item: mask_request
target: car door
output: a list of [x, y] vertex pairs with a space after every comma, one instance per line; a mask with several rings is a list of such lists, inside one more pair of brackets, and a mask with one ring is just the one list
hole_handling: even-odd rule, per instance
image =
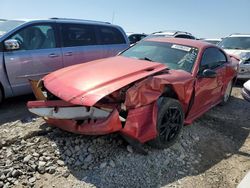
[[99, 39], [101, 46], [102, 44], [103, 50], [103, 58], [110, 57], [117, 55], [120, 52], [128, 48], [128, 45], [124, 36], [120, 30], [114, 27], [110, 26], [105, 26], [99, 25], [97, 26], [96, 26]]
[[[225, 75], [226, 71], [225, 64], [227, 61], [227, 59], [224, 53], [217, 48], [213, 47], [210, 47], [205, 50], [202, 56], [202, 59], [199, 66], [199, 72], [197, 75], [195, 85], [194, 84], [195, 95], [192, 107], [189, 114], [195, 116], [201, 114], [205, 111], [209, 109], [216, 104], [221, 98], [221, 92], [223, 85], [223, 79]], [[216, 76], [213, 78], [207, 78], [202, 76], [202, 72], [206, 69], [210, 69], [216, 72]]]
[[36, 80], [40, 79], [45, 75], [49, 73], [58, 69], [62, 68], [62, 58], [61, 49], [57, 46], [56, 32], [55, 34], [56, 29], [55, 25], [46, 23], [44, 24], [37, 24], [28, 26], [18, 31], [7, 39], [14, 39], [18, 41], [21, 47], [17, 50], [9, 51], [4, 50], [4, 60], [10, 84], [13, 90], [14, 95], [25, 94], [31, 92], [31, 88], [28, 81], [29, 79]]
[[103, 48], [102, 46], [98, 44], [94, 25], [80, 24], [62, 23], [61, 26], [61, 35], [63, 46], [62, 50], [63, 54], [63, 64], [65, 67], [94, 60], [99, 59], [103, 57]]

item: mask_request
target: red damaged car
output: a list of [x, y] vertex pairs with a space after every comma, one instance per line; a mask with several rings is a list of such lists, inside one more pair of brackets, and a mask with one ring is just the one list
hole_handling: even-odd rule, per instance
[[74, 133], [90, 135], [101, 135], [118, 132], [130, 139], [143, 143], [150, 141], [155, 146], [159, 148], [164, 148], [170, 146], [177, 138], [184, 124], [190, 124], [197, 118], [214, 106], [220, 103], [226, 103], [229, 99], [233, 84], [236, 79], [237, 71], [237, 62], [233, 62], [227, 54], [222, 50], [214, 45], [194, 40], [171, 38], [150, 38], [133, 46], [115, 57], [107, 58], [65, 68], [54, 72], [46, 76], [38, 82], [37, 87], [41, 89], [44, 100], [32, 101], [28, 102], [28, 107], [31, 112], [44, 117], [48, 124]]

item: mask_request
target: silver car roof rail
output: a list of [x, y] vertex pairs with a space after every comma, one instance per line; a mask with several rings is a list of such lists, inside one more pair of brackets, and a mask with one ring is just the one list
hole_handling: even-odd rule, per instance
[[74, 21], [80, 21], [91, 22], [98, 23], [111, 24], [110, 22], [99, 21], [91, 20], [80, 19], [68, 18], [63, 18], [53, 17], [49, 19], [57, 20], [61, 20]]
[[154, 32], [151, 34], [159, 33], [170, 32], [174, 33], [175, 36], [177, 33], [181, 33], [193, 36], [191, 33], [185, 31], [171, 30], [164, 30], [160, 31]]

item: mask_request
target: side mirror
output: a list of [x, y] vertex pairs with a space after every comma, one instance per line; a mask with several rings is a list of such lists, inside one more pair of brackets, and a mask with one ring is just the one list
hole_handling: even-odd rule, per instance
[[217, 74], [214, 70], [208, 69], [207, 69], [203, 70], [203, 71], [199, 76], [199, 77], [204, 78], [215, 78]]
[[20, 48], [19, 42], [17, 40], [13, 39], [9, 39], [5, 41], [4, 44], [6, 50], [16, 50]]

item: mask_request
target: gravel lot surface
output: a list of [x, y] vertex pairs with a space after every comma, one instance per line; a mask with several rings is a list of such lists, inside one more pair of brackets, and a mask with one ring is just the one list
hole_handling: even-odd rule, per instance
[[117, 134], [98, 137], [72, 134], [50, 127], [40, 118], [35, 117], [26, 110], [25, 103], [34, 98], [30, 95], [6, 100], [0, 107], [0, 188], [15, 187], [109, 187], [220, 187], [230, 188], [235, 187], [250, 169], [250, 103], [243, 100], [240, 94], [240, 85], [233, 88], [231, 101], [226, 106], [217, 106], [205, 114], [190, 126], [185, 126], [178, 142], [170, 148], [162, 150], [156, 150], [145, 144], [148, 155], [140, 155]]

